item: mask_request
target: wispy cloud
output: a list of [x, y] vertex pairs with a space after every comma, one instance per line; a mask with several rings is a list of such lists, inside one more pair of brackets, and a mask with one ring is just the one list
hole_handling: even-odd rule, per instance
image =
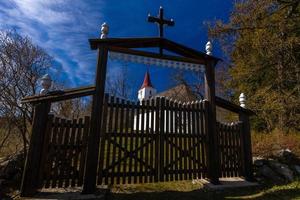
[[63, 71], [67, 76], [70, 86], [88, 84], [92, 81], [94, 76], [95, 60], [95, 54], [89, 49], [88, 38], [97, 36], [99, 33], [99, 28], [103, 17], [101, 13], [104, 5], [102, 1], [85, 1], [63, 0], [9, 0], [0, 3], [0, 28], [13, 28], [17, 29], [19, 33], [30, 36], [34, 42], [43, 48], [62, 66]]

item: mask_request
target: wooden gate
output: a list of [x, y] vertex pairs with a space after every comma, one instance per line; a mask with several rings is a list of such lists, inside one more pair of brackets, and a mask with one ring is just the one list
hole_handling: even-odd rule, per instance
[[45, 134], [45, 139], [42, 156], [40, 175], [40, 187], [51, 188], [58, 187], [81, 186], [83, 182], [84, 169], [86, 154], [86, 147], [88, 134], [90, 123], [90, 117], [81, 118], [72, 120], [67, 120], [62, 118], [54, 117], [53, 115], [49, 115]]
[[243, 158], [243, 156], [242, 158], [244, 146], [243, 148], [242, 132], [242, 122], [228, 124], [224, 123], [221, 123], [217, 122], [217, 131], [219, 138], [219, 149], [220, 163], [220, 167], [221, 177], [239, 177], [243, 175]]
[[132, 102], [121, 100], [117, 98], [105, 96], [102, 127], [102, 133], [100, 145], [100, 154], [98, 176], [98, 184], [142, 183], [162, 181], [183, 180], [206, 177], [206, 165], [205, 154], [206, 149], [205, 144], [206, 127], [204, 117], [204, 107], [205, 103], [201, 101], [187, 104], [165, 99], [160, 97], [142, 102]]

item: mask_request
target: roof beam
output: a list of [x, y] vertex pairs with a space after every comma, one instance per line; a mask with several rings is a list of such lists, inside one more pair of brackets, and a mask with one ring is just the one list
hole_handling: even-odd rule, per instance
[[109, 49], [110, 51], [122, 53], [134, 55], [147, 57], [159, 59], [169, 60], [181, 62], [191, 63], [195, 64], [204, 65], [205, 63], [204, 59], [195, 59], [191, 58], [174, 56], [168, 55], [162, 55], [155, 53], [142, 51], [138, 50], [134, 50], [126, 48], [118, 47], [114, 46], [110, 46]]

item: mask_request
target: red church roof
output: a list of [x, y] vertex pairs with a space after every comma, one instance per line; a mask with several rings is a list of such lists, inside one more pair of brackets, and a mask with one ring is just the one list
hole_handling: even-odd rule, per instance
[[145, 75], [143, 83], [140, 89], [142, 89], [146, 87], [153, 87], [153, 85], [152, 85], [149, 72], [147, 71]]

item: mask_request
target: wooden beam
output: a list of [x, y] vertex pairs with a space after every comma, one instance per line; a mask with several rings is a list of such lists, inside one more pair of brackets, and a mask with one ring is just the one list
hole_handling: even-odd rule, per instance
[[250, 123], [249, 116], [246, 114], [242, 112], [239, 115], [239, 119], [242, 123], [242, 138], [243, 147], [242, 151], [243, 155], [243, 165], [244, 169], [243, 170], [243, 174], [245, 178], [245, 180], [250, 181], [254, 181], [253, 175], [252, 158], [252, 149], [251, 140]]
[[213, 56], [207, 55], [206, 53], [202, 52], [196, 50], [185, 46], [167, 39], [163, 39], [162, 42], [162, 44], [163, 48], [172, 52], [174, 52], [185, 57], [197, 59], [209, 61], [213, 61], [217, 62], [221, 60], [221, 59], [218, 58]]
[[162, 55], [155, 53], [142, 51], [138, 50], [134, 50], [126, 48], [113, 46], [110, 46], [109, 49], [110, 51], [122, 53], [134, 55], [147, 57], [159, 59], [170, 60], [174, 61], [183, 62], [189, 63], [202, 65], [206, 63], [204, 62], [206, 61], [197, 59], [182, 57], [167, 55]]
[[93, 39], [89, 39], [90, 46], [92, 50], [96, 50], [98, 47], [103, 45], [108, 46], [116, 46], [130, 48], [136, 48], [155, 47], [159, 47], [160, 42], [161, 38], [155, 37], [153, 38], [117, 38]]
[[101, 133], [102, 114], [103, 108], [103, 103], [105, 88], [106, 71], [107, 65], [108, 49], [104, 46], [100, 46], [98, 50], [98, 55], [97, 68], [95, 84], [95, 92], [93, 96], [90, 131], [88, 139], [88, 143], [87, 158], [85, 168], [84, 184], [82, 194], [91, 194], [95, 192], [96, 188], [96, 182], [99, 151], [100, 137], [103, 133]]
[[89, 86], [87, 87], [82, 87], [70, 89], [68, 89], [61, 91], [54, 91], [47, 93], [49, 94], [43, 95], [29, 96], [22, 99], [21, 103], [30, 103], [35, 104], [43, 102], [55, 102], [60, 101], [77, 98], [85, 96], [89, 96], [94, 94], [95, 92], [95, 86]]
[[220, 107], [233, 112], [238, 114], [240, 113], [244, 113], [248, 115], [253, 115], [255, 114], [252, 110], [244, 108], [231, 102], [220, 97], [217, 97], [216, 95], [216, 105]]
[[216, 112], [215, 91], [215, 73], [214, 68], [216, 63], [211, 61], [205, 65], [206, 69], [205, 76], [205, 97], [208, 101], [207, 112], [208, 110], [208, 115], [206, 119], [208, 124], [208, 133], [206, 133], [208, 137], [208, 149], [207, 154], [208, 152], [207, 158], [208, 158], [207, 162], [208, 166], [208, 177], [213, 184], [219, 184], [220, 167], [219, 158], [218, 142], [218, 138], [216, 128]]
[[112, 46], [127, 48], [140, 48], [155, 47], [159, 47], [178, 54], [187, 58], [191, 58], [199, 60], [200, 63], [204, 60], [213, 60], [217, 62], [222, 59], [220, 59], [213, 56], [210, 56], [204, 53], [177, 43], [170, 40], [163, 38], [155, 37], [153, 38], [116, 38], [94, 39], [89, 39], [91, 49], [95, 50], [99, 46], [104, 45], [109, 47]]
[[50, 103], [43, 103], [36, 105], [34, 109], [34, 113], [30, 143], [26, 158], [21, 185], [21, 197], [29, 197], [34, 195], [39, 187], [39, 170], [41, 166], [42, 152], [44, 144], [44, 139], [48, 117], [48, 114], [50, 110]]

